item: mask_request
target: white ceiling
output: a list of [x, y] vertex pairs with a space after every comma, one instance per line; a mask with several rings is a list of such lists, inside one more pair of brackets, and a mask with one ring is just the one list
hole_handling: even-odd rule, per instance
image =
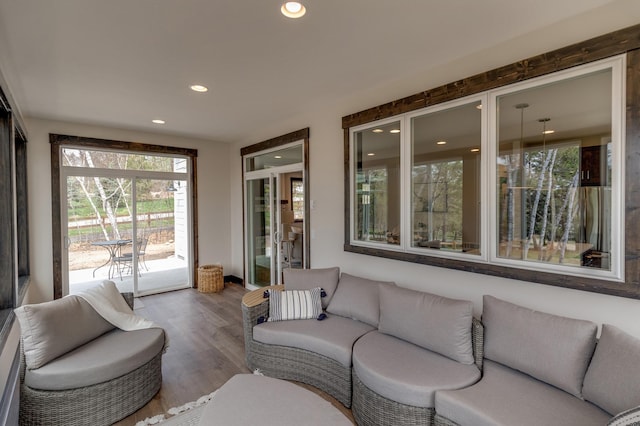
[[[0, 68], [24, 116], [43, 118], [173, 134], [225, 142], [240, 141], [261, 128], [294, 116], [301, 110], [314, 104], [330, 104], [378, 85], [421, 72], [591, 10], [620, 0], [306, 0], [307, 15], [295, 21], [281, 16], [279, 0], [0, 0]], [[207, 94], [196, 94], [187, 87], [196, 82], [210, 87]], [[167, 121], [163, 127], [150, 123], [156, 117]]]

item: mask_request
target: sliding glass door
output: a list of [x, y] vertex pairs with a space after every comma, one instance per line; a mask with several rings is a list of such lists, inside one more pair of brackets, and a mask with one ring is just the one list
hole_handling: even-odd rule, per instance
[[173, 157], [147, 156], [133, 154], [64, 148], [63, 179], [62, 193], [66, 194], [67, 204], [62, 213], [65, 267], [63, 276], [66, 286], [65, 293], [75, 293], [106, 280], [113, 280], [121, 291], [132, 291], [136, 296], [182, 288], [191, 287], [192, 253], [190, 236], [191, 218], [186, 162], [185, 158]]
[[250, 284], [257, 286], [267, 286], [276, 281], [277, 251], [276, 247], [277, 233], [277, 210], [273, 208], [274, 204], [273, 189], [275, 188], [274, 181], [278, 179], [272, 175], [262, 178], [250, 179], [246, 181], [247, 229], [247, 275]]
[[286, 268], [303, 268], [305, 264], [305, 195], [304, 174], [302, 164], [302, 146], [297, 144], [283, 149], [264, 152], [245, 158], [245, 274], [247, 287], [254, 288], [282, 283], [282, 271]]

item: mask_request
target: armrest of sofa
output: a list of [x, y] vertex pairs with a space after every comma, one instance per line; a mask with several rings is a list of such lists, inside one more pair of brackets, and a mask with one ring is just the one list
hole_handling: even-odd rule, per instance
[[484, 327], [481, 321], [474, 317], [472, 321], [472, 343], [473, 349], [474, 361], [477, 367], [482, 371], [483, 367], [484, 349]]
[[253, 340], [253, 327], [258, 324], [258, 319], [261, 317], [267, 318], [269, 314], [269, 298], [264, 298], [264, 292], [268, 290], [284, 290], [284, 285], [278, 285], [263, 288], [251, 291], [244, 295], [242, 300], [243, 326], [245, 341], [245, 350], [247, 353], [250, 349], [250, 344]]

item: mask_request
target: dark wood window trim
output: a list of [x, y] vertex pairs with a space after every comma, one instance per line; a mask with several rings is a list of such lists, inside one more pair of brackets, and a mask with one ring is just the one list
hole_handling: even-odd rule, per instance
[[29, 253], [28, 213], [27, 204], [26, 145], [27, 141], [26, 134], [23, 130], [21, 118], [12, 107], [12, 101], [0, 86], [0, 197], [3, 201], [0, 206], [0, 293], [0, 350], [4, 350], [8, 336], [12, 328], [15, 317], [13, 309], [21, 305], [30, 281]]
[[61, 219], [60, 178], [60, 146], [68, 146], [125, 151], [129, 151], [133, 153], [179, 155], [188, 157], [191, 161], [192, 181], [192, 208], [193, 224], [194, 264], [192, 282], [197, 285], [196, 273], [199, 262], [198, 239], [197, 178], [197, 150], [193, 149], [120, 141], [54, 134], [50, 134], [51, 164], [52, 220], [53, 248], [53, 281], [54, 299], [62, 298], [62, 253], [63, 247], [61, 225]]
[[[483, 73], [438, 87], [401, 99], [343, 117], [342, 126], [344, 133], [344, 209], [345, 251], [496, 276], [631, 298], [640, 299], [640, 230], [637, 225], [640, 221], [640, 134], [640, 24], [579, 43], [526, 59]], [[410, 253], [401, 253], [383, 249], [355, 246], [350, 244], [350, 203], [349, 140], [350, 128], [360, 125], [505, 86], [614, 56], [626, 53], [627, 63], [626, 96], [626, 128], [624, 197], [625, 201], [625, 282], [619, 283], [597, 279], [526, 270], [517, 268], [440, 258]]]
[[[305, 201], [306, 201], [310, 200], [309, 157], [310, 128], [305, 128], [242, 148], [241, 149], [241, 161], [244, 161], [244, 156], [271, 149], [299, 141], [303, 140], [303, 160]], [[305, 219], [304, 222], [304, 235], [310, 236], [310, 202], [305, 202], [304, 210]], [[304, 256], [305, 262], [304, 268], [310, 268], [310, 237], [305, 239], [305, 246], [304, 248], [306, 255]], [[241, 168], [243, 187], [243, 218], [245, 217], [244, 206], [244, 163], [242, 163]], [[245, 240], [245, 231], [243, 225], [243, 243]], [[243, 249], [243, 266], [246, 261]]]

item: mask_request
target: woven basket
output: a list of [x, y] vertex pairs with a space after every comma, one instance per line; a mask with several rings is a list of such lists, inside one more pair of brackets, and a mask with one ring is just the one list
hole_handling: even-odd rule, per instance
[[205, 293], [216, 293], [222, 291], [224, 288], [223, 267], [220, 265], [203, 265], [198, 268], [198, 291]]

